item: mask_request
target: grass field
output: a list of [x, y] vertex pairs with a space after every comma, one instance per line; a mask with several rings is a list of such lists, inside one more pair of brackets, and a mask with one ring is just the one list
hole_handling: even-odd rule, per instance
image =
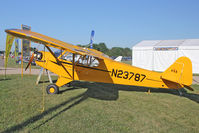
[[[21, 79], [20, 75], [8, 75], [6, 81], [3, 75], [0, 75], [0, 132], [53, 132], [51, 133], [60, 132], [70, 132], [75, 133], [79, 132], [88, 133], [86, 132], [112, 133], [116, 132], [123, 133], [129, 132], [130, 133], [139, 132], [154, 133], [158, 132], [165, 133], [184, 133], [199, 132], [199, 86], [195, 85], [191, 86], [196, 90], [193, 92], [187, 91], [181, 96], [174, 90], [151, 90], [151, 95], [148, 95], [143, 88], [138, 88], [127, 86], [123, 86], [107, 84], [80, 82], [74, 82], [73, 85], [77, 87], [60, 87], [61, 94], [55, 95], [44, 95], [45, 99], [45, 108], [44, 112], [41, 112], [42, 108], [42, 92], [44, 91], [42, 88], [49, 84], [46, 77], [43, 78], [44, 83], [40, 83], [39, 85], [35, 85], [35, 83], [37, 76], [33, 76], [25, 75], [23, 79]], [[57, 77], [53, 77], [54, 81]]]

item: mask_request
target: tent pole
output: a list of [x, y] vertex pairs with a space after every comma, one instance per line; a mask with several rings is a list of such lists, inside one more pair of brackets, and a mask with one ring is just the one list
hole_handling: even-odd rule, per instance
[[[23, 80], [23, 39], [21, 39], [21, 76]], [[21, 29], [23, 29], [22, 26], [21, 24]]]
[[74, 73], [75, 61], [75, 54], [73, 52], [73, 58], [72, 62], [73, 60], [72, 65], [73, 63], [72, 68], [73, 66], [72, 71], [72, 77], [74, 81]]

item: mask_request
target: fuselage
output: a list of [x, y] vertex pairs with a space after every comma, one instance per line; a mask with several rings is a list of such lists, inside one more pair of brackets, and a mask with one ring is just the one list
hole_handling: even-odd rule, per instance
[[179, 85], [175, 83], [161, 79], [161, 77], [162, 73], [147, 70], [143, 69], [133, 66], [119, 62], [115, 61], [111, 59], [98, 59], [100, 65], [96, 66], [91, 66], [82, 64], [75, 61], [73, 61], [75, 62], [66, 60], [60, 57], [56, 57], [62, 64], [61, 66], [57, 61], [52, 55], [51, 53], [47, 52], [41, 52], [43, 53], [43, 57], [40, 61], [36, 61], [36, 64], [46, 69], [47, 69], [56, 74], [60, 76], [58, 77], [63, 77], [68, 79], [71, 78], [71, 80], [80, 80], [96, 82], [110, 83], [117, 84], [128, 85], [139, 86], [157, 88], [167, 88], [178, 89]]

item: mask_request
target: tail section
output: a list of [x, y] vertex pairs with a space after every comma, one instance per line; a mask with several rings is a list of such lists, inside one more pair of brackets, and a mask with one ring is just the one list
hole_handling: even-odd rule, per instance
[[163, 79], [177, 83], [187, 88], [187, 87], [190, 88], [189, 86], [192, 84], [192, 63], [190, 59], [186, 57], [181, 57], [177, 59], [167, 70], [163, 72], [162, 76], [162, 80]]

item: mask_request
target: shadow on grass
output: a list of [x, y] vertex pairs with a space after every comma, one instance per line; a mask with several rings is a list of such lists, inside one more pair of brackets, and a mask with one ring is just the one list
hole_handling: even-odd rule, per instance
[[[187, 92], [184, 88], [179, 89], [181, 90], [170, 89], [154, 88], [139, 87], [135, 86], [126, 86], [126, 87], [119, 85], [118, 89], [124, 91], [130, 91], [143, 92], [147, 92], [150, 88], [151, 93], [165, 93], [174, 95], [187, 98], [197, 103], [199, 103], [199, 94], [191, 93]], [[181, 96], [180, 94], [181, 92]]]
[[40, 127], [49, 121], [56, 117], [62, 113], [66, 111], [75, 105], [76, 105], [90, 97], [93, 98], [103, 100], [117, 100], [118, 98], [118, 90], [116, 89], [114, 89], [114, 85], [112, 84], [108, 84], [94, 83], [84, 82], [74, 81], [73, 83], [72, 81], [72, 86], [76, 86], [75, 87], [67, 88], [63, 90], [60, 90], [60, 94], [64, 93], [64, 92], [76, 89], [80, 89], [85, 88], [87, 89], [86, 92], [83, 93], [80, 99], [75, 102], [67, 107], [63, 109], [48, 119], [44, 121], [44, 122], [32, 129], [33, 130], [34, 130]]
[[5, 79], [0, 79], [0, 81], [12, 80], [9, 78], [3, 78]]
[[41, 119], [45, 116], [54, 111], [55, 111], [60, 108], [67, 105], [68, 104], [74, 101], [75, 101], [75, 102], [65, 108], [57, 113], [40, 125], [35, 128], [39, 127], [55, 117], [59, 115], [65, 111], [66, 111], [76, 105], [87, 99], [86, 94], [86, 92], [83, 93], [70, 99], [59, 104], [55, 106], [50, 108], [42, 113], [38, 115], [36, 115], [21, 123], [17, 125], [11, 127], [2, 132], [3, 133], [8, 133], [16, 131], [18, 131], [22, 130], [22, 129], [30, 124], [32, 124]]
[[79, 89], [81, 88], [73, 87], [68, 87], [70, 88], [64, 87], [64, 89], [60, 90], [59, 89], [59, 94], [63, 94], [65, 92], [73, 90]]
[[[174, 95], [187, 98], [197, 103], [199, 103], [199, 94], [191, 93], [187, 92], [184, 88], [181, 88], [179, 91], [174, 89], [170, 89], [154, 88], [150, 88], [151, 93], [152, 92], [153, 93], [165, 93]], [[128, 91], [144, 92], [146, 92], [150, 89], [149, 88], [143, 87], [132, 86], [122, 87], [120, 85], [119, 90]], [[180, 94], [181, 92], [181, 96]]]
[[[48, 80], [44, 80], [46, 81], [41, 81], [37, 82], [40, 84], [41, 83], [50, 83], [50, 81]], [[56, 83], [57, 80], [52, 80], [53, 83]]]
[[198, 103], [199, 103], [199, 94], [189, 93], [185, 93], [181, 96], [187, 98]]
[[2, 133], [6, 133], [10, 132], [19, 131], [23, 129], [25, 127], [36, 122], [41, 119], [45, 116], [60, 108], [65, 106], [70, 103], [73, 102], [73, 103], [68, 106], [57, 113], [45, 121], [41, 124], [34, 128], [32, 130], [36, 129], [40, 127], [57, 116], [75, 106], [84, 101], [89, 97], [90, 97], [103, 100], [117, 100], [118, 96], [118, 90], [116, 89], [114, 89], [114, 85], [112, 84], [103, 84], [84, 82], [75, 82], [71, 84], [77, 87], [75, 87], [67, 88], [63, 90], [60, 90], [60, 94], [61, 94], [68, 91], [76, 89], [80, 89], [84, 88], [87, 89], [86, 92], [83, 93], [68, 100], [61, 103], [60, 104], [48, 109], [49, 110], [47, 110], [40, 114], [32, 117], [25, 121], [21, 123], [11, 127], [2, 132]]
[[[143, 92], [147, 92], [150, 88], [150, 92], [153, 93], [165, 93], [174, 95], [187, 98], [197, 103], [199, 103], [199, 94], [191, 93], [187, 92], [184, 88], [180, 89], [178, 92], [178, 90], [170, 89], [155, 88], [141, 87], [136, 86], [118, 85], [114, 84], [100, 83], [96, 83], [84, 82], [74, 81], [74, 86], [79, 87], [88, 88], [89, 94], [90, 94], [89, 97], [90, 97], [103, 100], [117, 100], [119, 94], [117, 93], [120, 91], [130, 91]], [[180, 95], [179, 91], [183, 94]]]
[[118, 89], [116, 89], [116, 85], [115, 84], [101, 83], [91, 82], [87, 82], [73, 81], [71, 84], [76, 87], [83, 88], [87, 89], [87, 93], [88, 97], [102, 100], [117, 100], [119, 96], [118, 95]]
[[[4, 133], [18, 131], [22, 130], [25, 127], [36, 122], [41, 119], [45, 116], [62, 107], [63, 107], [72, 102], [72, 104], [71, 104], [52, 116], [39, 125], [32, 129], [33, 130], [34, 130], [40, 127], [59, 115], [77, 105], [84, 101], [89, 97], [102, 100], [117, 100], [119, 96], [119, 91], [130, 91], [143, 92], [147, 92], [149, 88], [143, 87], [132, 86], [120, 85], [110, 84], [104, 83], [86, 82], [74, 81], [71, 85], [76, 87], [67, 88], [62, 90], [60, 90], [60, 94], [62, 94], [68, 91], [76, 89], [83, 89], [81, 88], [88, 89], [83, 93], [74, 97], [55, 106], [51, 108], [38, 115], [34, 116], [23, 122], [17, 125], [11, 127], [2, 132]], [[176, 90], [162, 89], [150, 88], [151, 93], [166, 93], [178, 96], [180, 96], [178, 91]], [[199, 94], [187, 93], [187, 91], [183, 89], [181, 89], [182, 94], [181, 97], [184, 97], [196, 102], [199, 103]]]

